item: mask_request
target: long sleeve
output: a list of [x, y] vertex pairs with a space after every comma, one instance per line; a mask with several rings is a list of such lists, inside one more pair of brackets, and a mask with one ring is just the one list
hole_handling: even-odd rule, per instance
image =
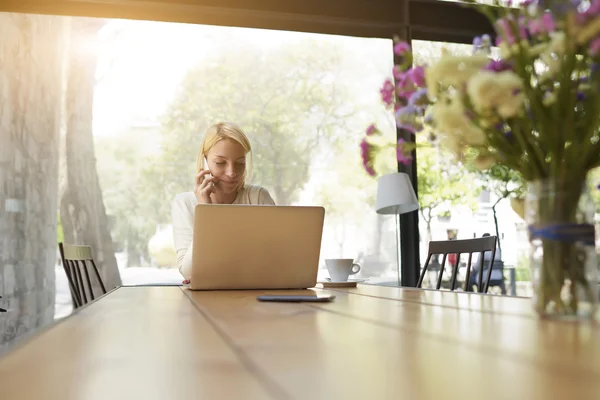
[[187, 200], [188, 193], [183, 193], [176, 196], [172, 204], [172, 220], [174, 244], [177, 256], [177, 263], [180, 272], [184, 278], [189, 280], [191, 278], [192, 264], [193, 228], [194, 207]]

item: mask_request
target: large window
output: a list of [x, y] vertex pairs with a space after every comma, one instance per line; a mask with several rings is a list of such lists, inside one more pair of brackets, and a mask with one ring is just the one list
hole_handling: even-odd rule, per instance
[[[528, 270], [526, 234], [523, 221], [513, 210], [510, 203], [511, 191], [514, 187], [509, 183], [485, 180], [485, 173], [481, 173], [458, 162], [451, 153], [435, 145], [428, 147], [424, 146], [418, 149], [418, 173], [420, 209], [419, 213], [420, 219], [419, 228], [422, 233], [420, 246], [422, 264], [426, 259], [428, 240], [462, 239], [480, 237], [486, 233], [493, 235], [498, 234], [500, 247], [496, 260], [502, 261], [506, 293], [527, 296], [531, 293]], [[472, 45], [413, 40], [412, 43], [415, 54], [415, 63], [426, 64], [441, 58], [443, 49], [451, 54], [472, 54]], [[466, 268], [460, 268], [459, 281], [464, 282]], [[449, 268], [443, 284], [449, 285], [450, 272]], [[490, 292], [501, 292], [500, 284], [496, 287], [491, 287]], [[424, 279], [424, 287], [433, 284], [434, 280]], [[496, 56], [498, 49], [493, 49], [492, 57]], [[466, 256], [461, 265], [467, 262]]]
[[[0, 13], [0, 54], [5, 54], [0, 70], [3, 92], [0, 120], [2, 124], [0, 213], [3, 257], [0, 272], [0, 306], [14, 311], [0, 321], [4, 344], [21, 334], [71, 312], [69, 287], [55, 246], [58, 241], [91, 245], [108, 288], [118, 284], [177, 283], [183, 279], [177, 270], [171, 228], [171, 201], [177, 193], [192, 190], [196, 155], [206, 127], [220, 120], [236, 121], [249, 135], [254, 149], [253, 183], [266, 187], [279, 205], [325, 205], [326, 213], [319, 277], [327, 277], [324, 258], [353, 258], [363, 266], [359, 276], [373, 282], [398, 281], [397, 251], [394, 219], [375, 214], [376, 180], [368, 176], [362, 168], [359, 145], [368, 124], [375, 123], [392, 139], [396, 134], [393, 117], [381, 104], [378, 87], [392, 72], [391, 40], [169, 23]], [[16, 310], [28, 310], [28, 316]]]
[[380, 83], [392, 69], [391, 40], [371, 39], [239, 28], [128, 21], [110, 21], [100, 32], [98, 81], [94, 101], [94, 135], [100, 180], [108, 213], [114, 222], [112, 230], [123, 280], [129, 283], [164, 278], [168, 269], [173, 280], [181, 279], [175, 269], [170, 226], [170, 202], [176, 193], [190, 190], [197, 152], [204, 130], [215, 121], [234, 120], [248, 132], [254, 148], [253, 182], [265, 186], [279, 205], [324, 205], [327, 209], [321, 258], [348, 257], [364, 264], [360, 276], [372, 279], [397, 279], [396, 250], [393, 221], [377, 216], [373, 210], [376, 182], [362, 170], [358, 143], [365, 129], [371, 122], [378, 122], [391, 137], [396, 134], [393, 119], [380, 104], [378, 90]]

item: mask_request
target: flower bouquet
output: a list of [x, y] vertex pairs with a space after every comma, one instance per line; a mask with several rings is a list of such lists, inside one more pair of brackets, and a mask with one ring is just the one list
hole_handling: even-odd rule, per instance
[[[593, 221], [594, 209], [587, 187], [587, 172], [600, 165], [600, 14], [600, 0], [545, 1], [527, 0], [521, 6], [476, 5], [491, 21], [495, 30], [495, 43], [499, 48], [499, 57], [491, 58], [493, 38], [487, 35], [473, 39], [473, 54], [466, 56], [444, 55], [430, 66], [413, 66], [411, 51], [407, 43], [396, 40], [394, 50], [400, 61], [394, 68], [394, 82], [387, 80], [381, 90], [382, 100], [395, 111], [397, 126], [416, 134], [424, 132], [462, 160], [468, 159], [483, 171], [499, 165], [518, 172], [528, 184], [525, 208], [531, 246], [530, 256], [535, 309], [541, 316], [592, 318], [598, 301], [598, 272]], [[361, 146], [366, 171], [374, 175], [372, 159], [382, 146], [371, 139], [379, 134], [376, 127], [370, 126]], [[409, 162], [416, 143], [396, 142], [399, 161]]]

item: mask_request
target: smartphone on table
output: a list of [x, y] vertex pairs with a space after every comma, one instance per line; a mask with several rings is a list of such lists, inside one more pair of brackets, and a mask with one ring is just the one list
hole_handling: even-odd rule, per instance
[[257, 297], [258, 300], [264, 302], [330, 302], [335, 299], [335, 295], [318, 294], [320, 295], [262, 295]]

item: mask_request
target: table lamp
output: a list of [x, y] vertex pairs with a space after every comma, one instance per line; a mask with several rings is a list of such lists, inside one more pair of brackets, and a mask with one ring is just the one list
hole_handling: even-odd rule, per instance
[[400, 250], [401, 241], [400, 234], [400, 222], [399, 215], [417, 210], [419, 207], [418, 200], [409, 177], [406, 173], [394, 173], [381, 176], [378, 180], [376, 207], [377, 214], [392, 214], [396, 215], [396, 233], [397, 251], [398, 273], [398, 282], [400, 282], [400, 267], [401, 263]]
[[419, 207], [418, 200], [409, 177], [406, 173], [392, 173], [380, 177], [378, 181], [376, 207], [376, 212], [380, 214], [394, 214], [398, 215], [417, 210]]

